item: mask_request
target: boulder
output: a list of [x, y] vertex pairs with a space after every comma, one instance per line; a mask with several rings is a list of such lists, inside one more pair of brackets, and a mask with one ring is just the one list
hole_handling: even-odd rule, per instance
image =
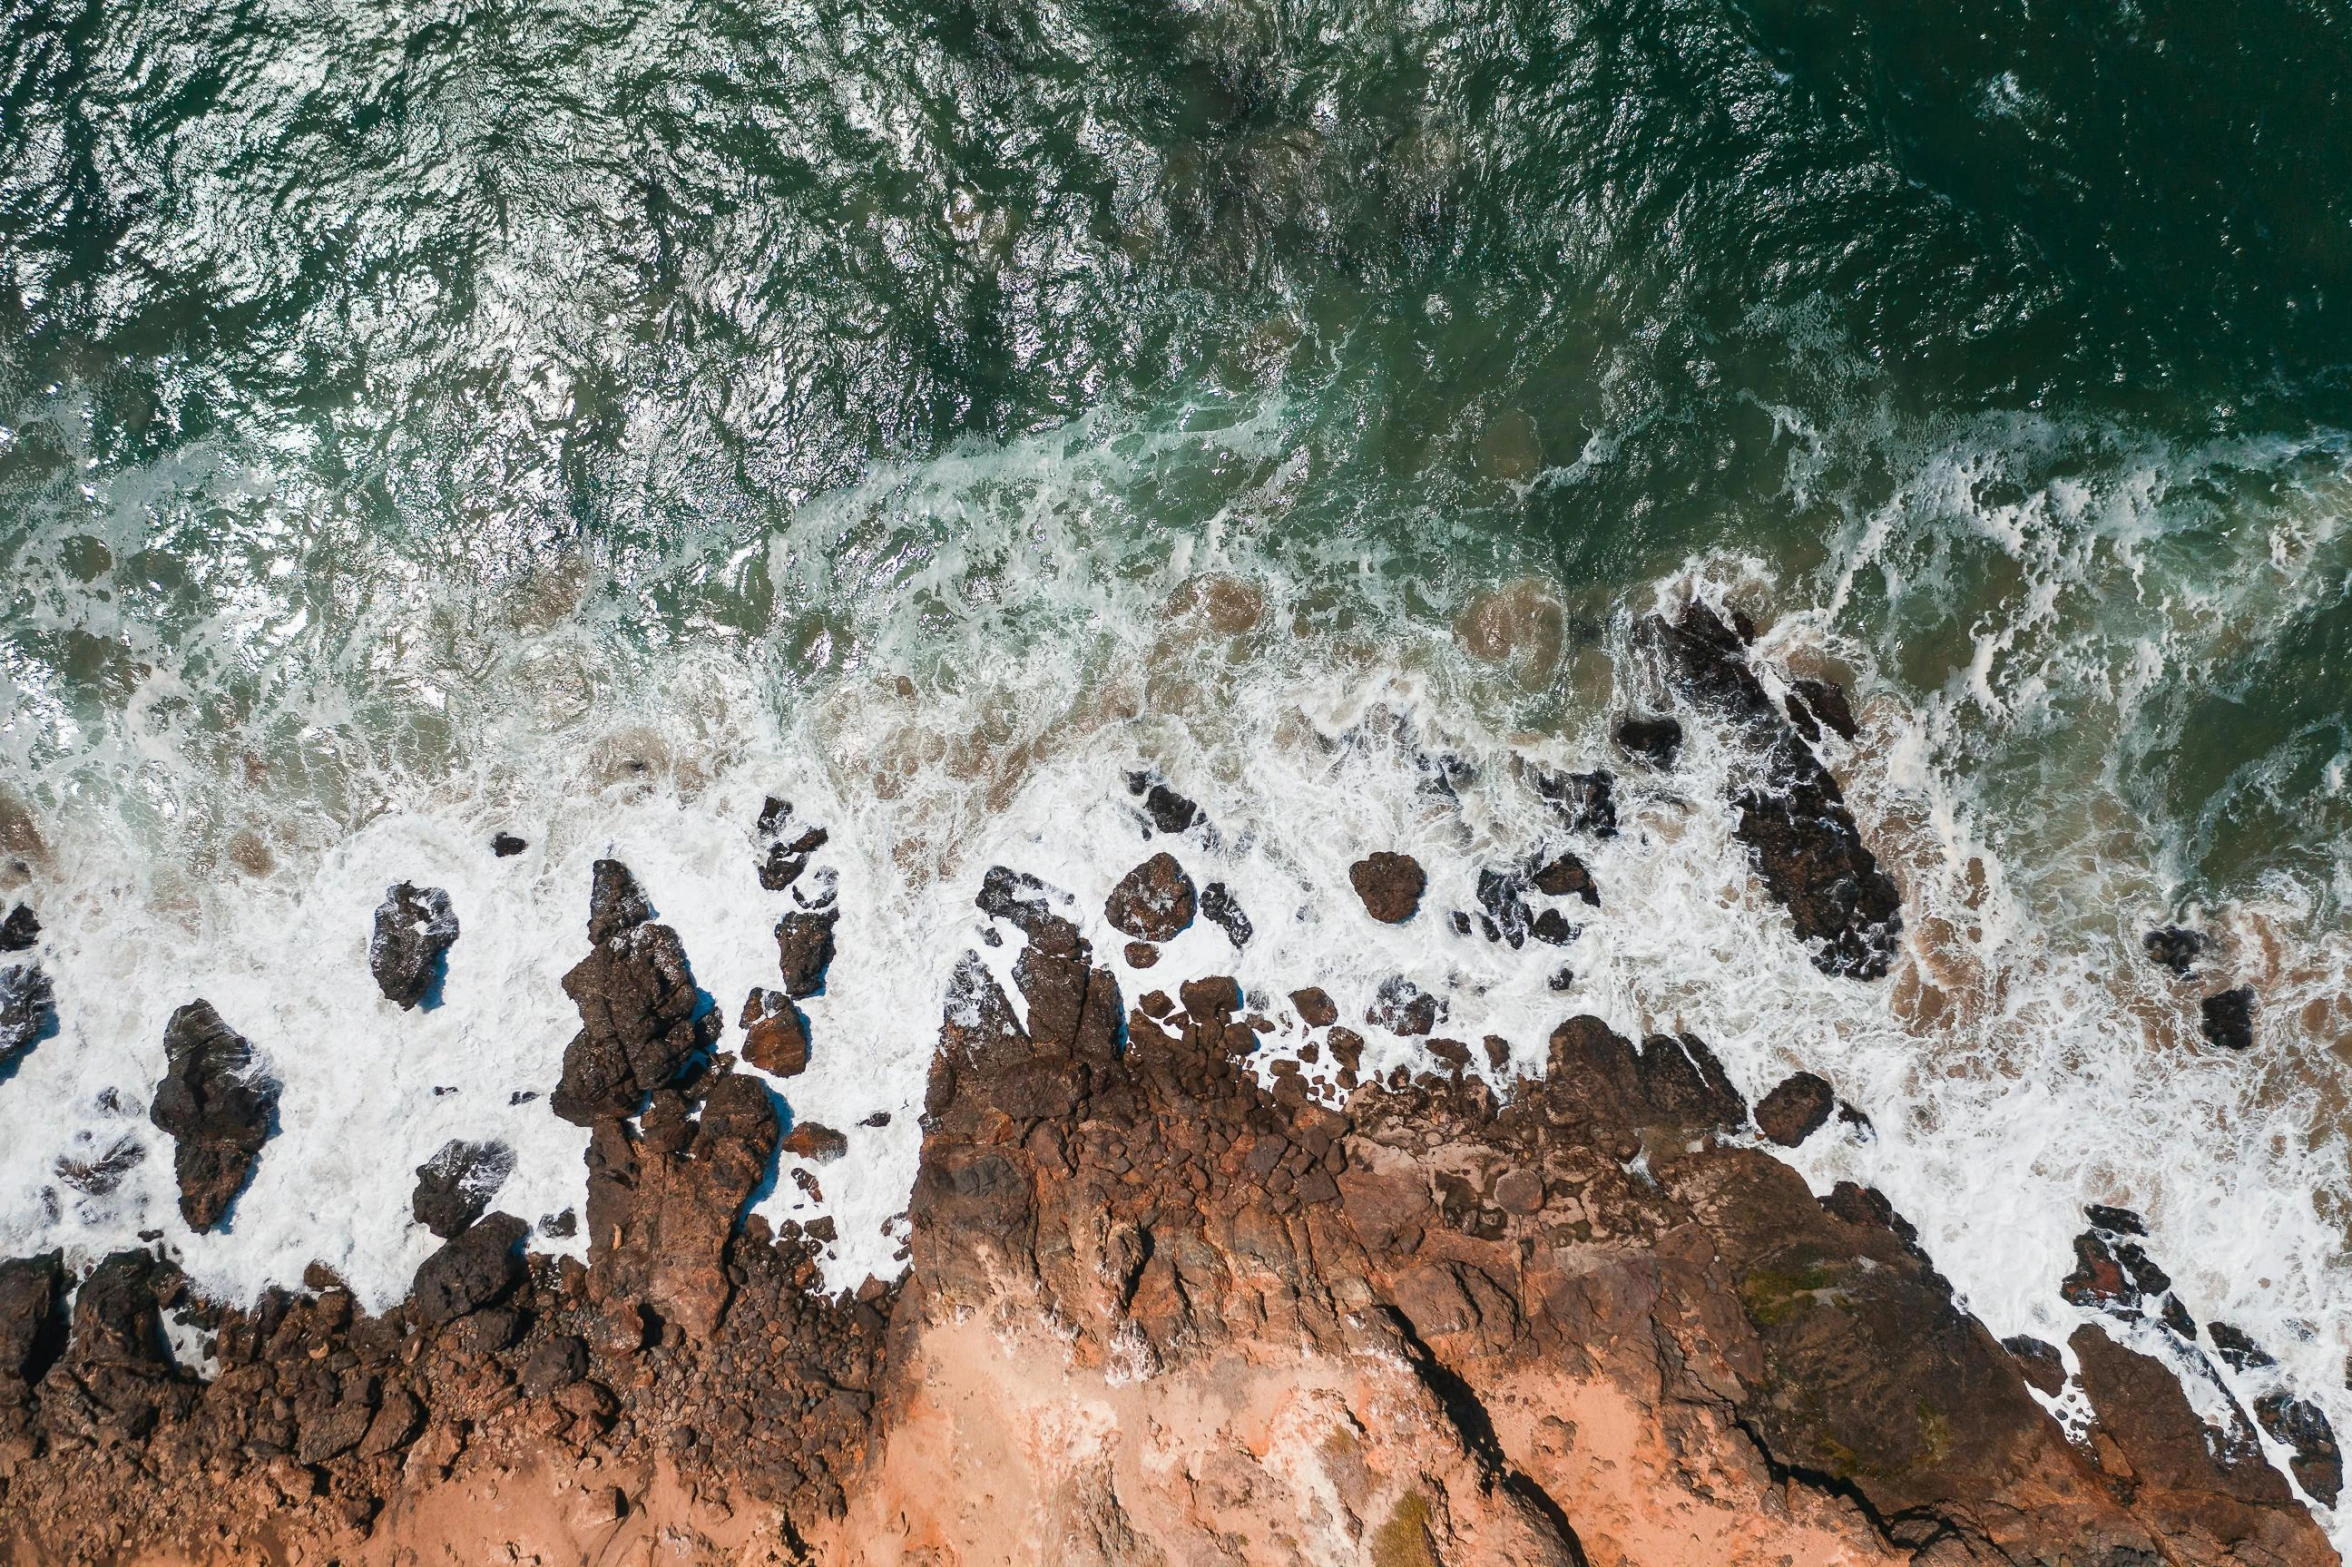
[[522, 1282], [525, 1269], [519, 1247], [529, 1228], [525, 1221], [510, 1214], [495, 1211], [447, 1241], [421, 1264], [412, 1283], [411, 1298], [420, 1324], [438, 1328], [495, 1303]]
[[13, 907], [5, 918], [0, 920], [0, 952], [16, 952], [30, 949], [37, 941], [42, 927], [33, 910], [20, 901]]
[[745, 1035], [741, 1053], [745, 1062], [774, 1076], [791, 1077], [804, 1072], [809, 1062], [809, 1044], [806, 1022], [788, 995], [781, 992], [754, 987], [747, 996], [738, 1022]]
[[451, 1139], [415, 1170], [416, 1183], [412, 1196], [412, 1213], [416, 1221], [444, 1240], [453, 1239], [477, 1221], [515, 1168], [514, 1151], [497, 1141], [473, 1142]]
[[507, 858], [519, 855], [528, 847], [527, 840], [509, 832], [500, 831], [491, 838], [491, 846], [494, 857]]
[[1196, 803], [1140, 771], [1128, 775], [1127, 782], [1130, 793], [1140, 798], [1142, 810], [1159, 832], [1170, 834], [1181, 833], [1207, 820]]
[[1132, 869], [1111, 891], [1104, 907], [1105, 920], [1115, 929], [1136, 940], [1165, 943], [1191, 924], [1196, 910], [1195, 887], [1178, 860], [1162, 851]]
[[2304, 1491], [2327, 1507], [2334, 1508], [2343, 1487], [2343, 1458], [2325, 1413], [2314, 1401], [2298, 1399], [2283, 1391], [2273, 1391], [2255, 1399], [2254, 1417], [2271, 1438], [2290, 1451], [2289, 1472]]
[[1418, 861], [1409, 855], [1387, 851], [1377, 851], [1350, 866], [1350, 881], [1369, 914], [1378, 922], [1402, 924], [1415, 914], [1428, 881]]
[[1200, 915], [1222, 929], [1234, 947], [1239, 948], [1246, 946], [1254, 933], [1254, 926], [1227, 885], [1221, 882], [1210, 882], [1200, 892]]
[[156, 1089], [150, 1112], [151, 1123], [175, 1139], [175, 1164], [182, 1216], [191, 1229], [201, 1232], [213, 1229], [248, 1180], [265, 1141], [270, 1137], [281, 1088], [258, 1066], [250, 1043], [225, 1024], [209, 1002], [199, 999], [174, 1011], [164, 1033], [168, 1069]]
[[2202, 933], [2176, 926], [2166, 926], [2147, 932], [2143, 938], [2143, 948], [2149, 959], [2180, 978], [2187, 978], [2200, 957], [2211, 947], [2210, 939]]
[[1600, 906], [1597, 886], [1584, 862], [1574, 853], [1563, 853], [1538, 867], [1529, 879], [1535, 890], [1550, 896], [1577, 896], [1590, 906]]
[[1380, 982], [1374, 1003], [1367, 1012], [1366, 1022], [1402, 1036], [1417, 1037], [1429, 1034], [1446, 1013], [1441, 998], [1425, 992], [1403, 976], [1393, 976]]
[[2255, 992], [2250, 986], [2241, 986], [2205, 998], [2201, 1005], [2201, 1031], [2207, 1042], [2217, 1047], [2237, 1051], [2251, 1049], [2255, 1042], [2253, 1023]]
[[1682, 724], [1673, 716], [1648, 716], [1629, 714], [1619, 720], [1614, 735], [1617, 744], [1629, 755], [1659, 769], [1672, 769], [1684, 740]]
[[819, 1122], [803, 1121], [796, 1123], [790, 1132], [783, 1137], [780, 1145], [783, 1152], [818, 1163], [829, 1163], [842, 1157], [848, 1152], [848, 1141], [845, 1135]]
[[38, 964], [29, 962], [0, 968], [0, 1071], [9, 1068], [51, 1030], [55, 1020], [54, 993], [50, 980]]
[[1755, 1120], [1760, 1130], [1770, 1140], [1784, 1147], [1797, 1147], [1827, 1122], [1835, 1106], [1835, 1095], [1830, 1085], [1816, 1074], [1801, 1071], [1786, 1078], [1755, 1105]]
[[835, 954], [835, 931], [840, 911], [829, 909], [819, 912], [797, 911], [784, 915], [774, 930], [785, 993], [797, 1000], [817, 994], [824, 986], [825, 974]]
[[555, 1114], [578, 1125], [635, 1114], [646, 1095], [668, 1084], [716, 1035], [717, 1014], [705, 1012], [681, 943], [671, 927], [650, 923], [652, 909], [624, 865], [610, 860], [597, 862], [590, 914], [591, 953], [563, 977], [562, 985], [577, 1007], [584, 1028], [565, 1049], [562, 1080], [549, 1099]]
[[369, 966], [382, 994], [405, 1010], [414, 1008], [428, 995], [445, 972], [446, 954], [459, 936], [459, 925], [446, 892], [438, 888], [418, 888], [407, 881], [388, 887], [385, 900], [375, 911], [373, 933], [369, 948]]
[[0, 1407], [18, 1401], [64, 1350], [66, 1324], [63, 1304], [66, 1282], [61, 1253], [55, 1251], [0, 1262]]
[[1338, 1011], [1330, 996], [1320, 987], [1309, 986], [1291, 993], [1290, 999], [1302, 1022], [1309, 1027], [1323, 1027], [1337, 1022]]

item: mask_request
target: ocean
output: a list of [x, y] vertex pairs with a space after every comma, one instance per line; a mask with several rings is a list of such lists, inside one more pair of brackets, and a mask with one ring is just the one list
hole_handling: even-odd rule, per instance
[[[1271, 1011], [1312, 983], [1357, 1015], [1398, 975], [1445, 1001], [1445, 1035], [1504, 1040], [1503, 1092], [1570, 1012], [1706, 1038], [1750, 1100], [1804, 1067], [1861, 1110], [1789, 1155], [1812, 1181], [1876, 1184], [1991, 1329], [2063, 1341], [2079, 1314], [2058, 1296], [2087, 1202], [2132, 1207], [2193, 1314], [2253, 1333], [2279, 1367], [2220, 1372], [2243, 1400], [2276, 1381], [2351, 1423], [2352, 790], [2352, 19], [2331, 7], [1475, 0], [1452, 4], [231, 4], [17, 0], [0, 26], [0, 897], [35, 909], [57, 1026], [0, 1079], [0, 1255], [162, 1243], [206, 1291], [244, 1301], [321, 1263], [381, 1307], [436, 1243], [408, 1214], [414, 1167], [450, 1138], [503, 1140], [518, 1159], [496, 1202], [575, 1251], [586, 1133], [551, 1115], [595, 859], [629, 863], [727, 1021], [775, 972], [775, 919], [831, 888], [841, 951], [809, 1015], [811, 1068], [773, 1085], [790, 1118], [843, 1130], [850, 1152], [775, 1181], [757, 1211], [836, 1223], [829, 1284], [895, 1275], [946, 976], [983, 939], [974, 894], [991, 864], [1039, 875], [1114, 958], [1102, 897], [1157, 847], [1130, 781], [1167, 783], [1207, 816], [1177, 846], [1247, 912], [1248, 944], [1201, 920], [1123, 990], [1225, 971]], [[1842, 682], [1861, 727], [1822, 749], [1905, 900], [1900, 957], [1883, 980], [1822, 973], [1733, 838], [1740, 749], [1696, 712], [1676, 768], [1647, 770], [1612, 743], [1617, 717], [1666, 701], [1632, 627], [1694, 595], [1749, 617], [1771, 678]], [[226, 1225], [192, 1235], [177, 1215], [170, 1142], [147, 1121], [168, 1015], [204, 996], [283, 1082], [278, 1127]], [[1582, 847], [1602, 896], [1565, 948], [1457, 934], [1481, 869], [1565, 840], [1529, 769], [1614, 772], [1619, 831]], [[368, 977], [371, 913], [396, 881], [447, 888], [462, 929], [434, 1004], [402, 1011]], [[1365, 920], [1346, 867], [1374, 848], [1413, 852], [1431, 873], [1426, 913], [1397, 928]], [[767, 800], [828, 834], [792, 891], [758, 883]], [[2253, 1048], [2207, 1043], [2201, 998], [2252, 986]], [[2188, 980], [2148, 960], [2143, 935], [2179, 923], [2212, 938]], [[1431, 1065], [1421, 1041], [1367, 1027], [1366, 1071]]]

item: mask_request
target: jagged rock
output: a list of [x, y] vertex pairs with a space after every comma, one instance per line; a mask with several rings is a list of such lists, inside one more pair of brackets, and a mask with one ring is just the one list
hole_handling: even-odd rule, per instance
[[1527, 882], [1516, 872], [1489, 868], [1479, 871], [1476, 894], [1482, 909], [1481, 927], [1490, 942], [1500, 940], [1516, 950], [1523, 945], [1532, 923], [1533, 913], [1525, 898]]
[[494, 1211], [442, 1245], [420, 1265], [410, 1291], [420, 1323], [438, 1328], [497, 1302], [524, 1280], [524, 1264], [518, 1248], [528, 1231], [528, 1224], [513, 1215]]
[[1684, 740], [1682, 724], [1672, 716], [1642, 716], [1629, 714], [1618, 721], [1614, 736], [1618, 745], [1629, 754], [1659, 769], [1672, 769]]
[[1590, 906], [1597, 907], [1600, 901], [1597, 886], [1584, 862], [1573, 853], [1562, 853], [1533, 871], [1530, 881], [1536, 890], [1550, 896], [1577, 896]]
[[2095, 1228], [2117, 1235], [2147, 1236], [2148, 1232], [2143, 1217], [2135, 1211], [2115, 1206], [2100, 1204], [2089, 1204], [2085, 1209], [2086, 1216]]
[[2219, 1357], [2232, 1368], [2242, 1371], [2276, 1366], [2276, 1360], [2247, 1334], [2230, 1324], [2217, 1321], [2207, 1323], [2207, 1331]]
[[2202, 933], [2176, 926], [2166, 926], [2147, 932], [2143, 938], [2143, 947], [2150, 960], [2182, 979], [2188, 976], [2199, 959], [2210, 947], [2210, 939]]
[[783, 1152], [819, 1163], [831, 1162], [845, 1155], [848, 1149], [848, 1141], [845, 1135], [821, 1123], [809, 1120], [795, 1123], [791, 1132], [782, 1139], [781, 1147]]
[[28, 962], [0, 968], [0, 1071], [10, 1067], [48, 1033], [55, 1020], [54, 992], [49, 978], [37, 963]]
[[758, 865], [758, 880], [764, 890], [780, 892], [789, 889], [805, 871], [815, 851], [829, 843], [829, 833], [821, 827], [809, 827], [788, 841], [783, 836], [793, 809], [789, 803], [770, 796], [764, 802], [757, 829], [759, 838], [769, 845]]
[[1290, 998], [1302, 1022], [1311, 1027], [1324, 1027], [1337, 1022], [1338, 1011], [1330, 996], [1320, 987], [1309, 986], [1291, 993]]
[[2003, 1347], [2016, 1357], [2022, 1375], [2029, 1384], [2046, 1395], [2054, 1397], [2062, 1391], [2068, 1378], [2060, 1351], [2054, 1346], [2036, 1337], [2021, 1335], [2001, 1340]]
[[20, 901], [13, 907], [5, 918], [0, 920], [0, 952], [12, 952], [28, 950], [36, 944], [42, 927], [33, 910]]
[[1444, 1015], [1445, 1009], [1440, 997], [1425, 992], [1403, 976], [1393, 976], [1379, 984], [1374, 1003], [1367, 1013], [1366, 1022], [1402, 1036], [1413, 1037], [1427, 1035]]
[[497, 1141], [474, 1142], [452, 1139], [415, 1170], [417, 1181], [411, 1198], [414, 1220], [445, 1241], [456, 1237], [479, 1219], [513, 1170], [516, 1159], [511, 1149]]
[[1163, 783], [1152, 780], [1147, 773], [1129, 773], [1127, 780], [1130, 793], [1141, 798], [1143, 810], [1158, 831], [1169, 834], [1179, 834], [1207, 819], [1194, 802], [1170, 789]]
[[[126, 1175], [145, 1160], [147, 1149], [134, 1134], [124, 1133], [116, 1138], [92, 1159], [61, 1155], [53, 1162], [52, 1168], [62, 1183], [87, 1195], [102, 1196], [115, 1190]], [[77, 1134], [77, 1139], [89, 1138], [91, 1134], [86, 1130]]]
[[280, 1086], [257, 1065], [250, 1043], [227, 1026], [208, 1001], [199, 1000], [178, 1008], [166, 1024], [167, 1071], [156, 1089], [150, 1113], [152, 1123], [175, 1139], [175, 1166], [183, 1220], [198, 1233], [214, 1228], [245, 1184], [272, 1129]]
[[2265, 1432], [2291, 1452], [2289, 1471], [2306, 1492], [2325, 1506], [2335, 1507], [2343, 1484], [2343, 1458], [2326, 1416], [2315, 1402], [2297, 1399], [2282, 1391], [2274, 1391], [2256, 1399], [2253, 1414]]
[[1834, 682], [1818, 679], [1799, 679], [1792, 682], [1791, 700], [1801, 701], [1809, 716], [1845, 741], [1852, 742], [1858, 737], [1859, 729], [1843, 687]]
[[1635, 631], [1682, 697], [1725, 718], [1761, 763], [1762, 782], [1736, 791], [1737, 837], [1746, 846], [1768, 893], [1790, 913], [1798, 938], [1813, 949], [1815, 965], [1825, 972], [1867, 979], [1883, 977], [1892, 964], [1902, 927], [1900, 892], [1863, 843], [1842, 791], [1750, 669], [1744, 644], [1707, 606], [1693, 599], [1672, 623], [1655, 614], [1638, 621]]
[[1091, 947], [1068, 920], [1042, 912], [1028, 922], [1028, 945], [1014, 963], [1013, 977], [1027, 1007], [1025, 1038], [1041, 1046], [1079, 1050], [1089, 1056], [1107, 1056], [1116, 1050], [1124, 1007], [1114, 974], [1106, 967], [1093, 966]]
[[1836, 1102], [1833, 1089], [1825, 1080], [1814, 1074], [1800, 1071], [1785, 1079], [1754, 1107], [1757, 1126], [1769, 1140], [1786, 1147], [1797, 1147], [1828, 1121]]
[[2163, 1363], [2123, 1346], [2096, 1326], [2084, 1325], [2069, 1338], [2101, 1431], [2117, 1446], [2140, 1487], [2201, 1497], [2194, 1514], [2199, 1522], [2233, 1520], [2245, 1505], [2268, 1507], [2292, 1502], [2284, 1478], [2264, 1460], [2247, 1416], [2217, 1387], [2211, 1390], [2226, 1404], [2226, 1428], [2210, 1428], [2197, 1416], [2175, 1375]]
[[524, 852], [528, 845], [527, 840], [508, 832], [501, 831], [492, 837], [491, 846], [494, 856], [500, 858], [514, 857]]
[[1033, 934], [1042, 921], [1059, 918], [1051, 914], [1048, 901], [1049, 888], [1033, 876], [996, 865], [985, 872], [981, 889], [975, 899], [976, 906], [992, 918], [1005, 920], [1026, 934]]
[[443, 974], [447, 951], [459, 937], [459, 923], [446, 892], [438, 888], [419, 889], [407, 881], [388, 887], [385, 901], [376, 909], [369, 951], [369, 967], [383, 995], [404, 1009], [413, 1009], [423, 1000]]
[[2241, 1051], [2252, 1048], [2255, 1042], [2253, 1023], [2255, 993], [2250, 986], [2241, 986], [2205, 998], [2201, 1005], [2201, 1031], [2207, 1042], [2219, 1048]]
[[1615, 776], [1605, 770], [1588, 773], [1558, 773], [1530, 763], [1524, 771], [1536, 794], [1548, 803], [1568, 831], [1587, 833], [1601, 840], [1614, 837], [1618, 828], [1614, 794]]
[[1191, 924], [1195, 913], [1195, 889], [1188, 875], [1172, 855], [1162, 852], [1133, 868], [1112, 890], [1103, 909], [1106, 921], [1123, 934], [1141, 941], [1166, 943]]
[[1581, 934], [1581, 928], [1571, 923], [1558, 909], [1546, 909], [1539, 912], [1529, 926], [1529, 934], [1535, 939], [1551, 945], [1562, 946], [1570, 944]]
[[1370, 916], [1383, 923], [1398, 924], [1409, 920], [1417, 909], [1428, 880], [1421, 866], [1412, 856], [1388, 851], [1377, 851], [1350, 866], [1350, 881]]
[[798, 1076], [809, 1063], [809, 1043], [805, 1020], [785, 993], [755, 987], [748, 993], [738, 1024], [746, 1034], [741, 1055], [748, 1064], [777, 1077]]
[[1246, 946], [1254, 933], [1254, 927], [1230, 889], [1223, 882], [1210, 882], [1200, 892], [1200, 915], [1222, 929], [1236, 949]]
[[1652, 1035], [1643, 1042], [1638, 1064], [1638, 1077], [1643, 1095], [1653, 1107], [1685, 1126], [1731, 1132], [1745, 1125], [1749, 1109], [1711, 1049], [1695, 1035]]
[[838, 909], [819, 912], [797, 911], [784, 915], [774, 930], [784, 991], [796, 1000], [817, 994], [823, 988], [826, 971], [835, 954], [835, 930], [839, 917]]
[[652, 908], [626, 867], [614, 860], [599, 860], [594, 868], [589, 923], [592, 952], [563, 977], [563, 988], [574, 1002], [584, 1026], [565, 1049], [562, 1080], [550, 1096], [550, 1107], [564, 1119], [583, 1126], [635, 1114], [646, 1095], [668, 1085], [716, 1035], [717, 1014], [704, 1012], [682, 944], [672, 928], [651, 922]]

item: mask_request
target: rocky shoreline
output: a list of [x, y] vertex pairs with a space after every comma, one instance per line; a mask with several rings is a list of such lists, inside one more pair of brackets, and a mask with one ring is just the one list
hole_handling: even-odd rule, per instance
[[[2337, 1559], [2256, 1432], [2291, 1452], [2302, 1492], [2332, 1506], [2342, 1466], [2323, 1414], [2283, 1388], [2247, 1412], [2210, 1370], [2191, 1398], [2200, 1329], [2144, 1246], [2137, 1216], [2093, 1209], [2065, 1297], [2088, 1319], [2065, 1347], [1998, 1340], [1969, 1314], [1877, 1192], [1845, 1183], [1820, 1200], [1767, 1149], [1860, 1114], [1822, 1078], [1796, 1073], [1751, 1109], [1702, 1039], [1627, 1039], [1589, 1015], [1551, 1032], [1543, 1073], [1501, 1094], [1471, 1072], [1471, 1045], [1435, 1036], [1436, 1000], [1384, 990], [1363, 1025], [1426, 1041], [1429, 1067], [1361, 1072], [1364, 1038], [1325, 993], [1247, 996], [1231, 977], [1177, 974], [1133, 1001], [1043, 884], [1011, 866], [981, 878], [975, 903], [991, 946], [1016, 944], [1009, 992], [977, 949], [955, 971], [928, 1086], [905, 1273], [826, 1294], [819, 1272], [831, 1221], [774, 1226], [743, 1214], [784, 1151], [820, 1159], [841, 1135], [806, 1122], [787, 1129], [763, 1079], [723, 1049], [685, 957], [624, 865], [596, 867], [587, 955], [564, 979], [582, 1030], [567, 1050], [551, 1113], [588, 1127], [585, 1262], [526, 1250], [530, 1225], [494, 1208], [498, 1150], [445, 1147], [418, 1173], [416, 1215], [445, 1241], [381, 1316], [316, 1268], [246, 1311], [200, 1300], [153, 1249], [111, 1255], [81, 1279], [55, 1253], [0, 1263], [0, 1560], [28, 1563], [2319, 1563]], [[1732, 799], [1742, 843], [1825, 973], [1883, 976], [1900, 930], [1899, 902], [1810, 742], [1851, 726], [1842, 692], [1804, 690], [1775, 705], [1750, 668], [1738, 627], [1701, 607], [1644, 625], [1674, 697], [1726, 724], [1753, 775]], [[174, 1018], [170, 1073], [153, 1111], [177, 1145], [184, 1217], [217, 1221], [265, 1144], [274, 1092], [248, 1068], [243, 1039], [202, 1003]], [[1404, 855], [1373, 853], [1356, 867], [1353, 890], [1372, 918], [1455, 924], [1518, 945], [1569, 929], [1531, 897], [1599, 905], [1607, 890], [1553, 843], [1481, 880], [1475, 910], [1421, 910], [1422, 869]], [[769, 890], [797, 889], [777, 932], [781, 986], [745, 1000], [742, 1059], [781, 1076], [808, 1065], [796, 1000], [822, 985], [837, 927], [830, 896], [795, 887], [825, 835], [763, 816]], [[1157, 943], [1204, 916], [1246, 941], [1247, 915], [1168, 851], [1149, 856], [1111, 891], [1131, 970], [1157, 963]], [[402, 1006], [423, 995], [458, 928], [446, 900], [403, 883], [380, 915], [375, 966], [384, 994]], [[1575, 836], [1614, 832], [1606, 773], [1530, 780]], [[1619, 743], [1636, 766], [1672, 767], [1681, 728], [1665, 715], [1631, 715]], [[1198, 814], [1163, 785], [1137, 780], [1165, 834]], [[2235, 1370], [2268, 1361], [2227, 1325], [2203, 1333]], [[208, 1376], [169, 1342], [165, 1314], [202, 1337]]]

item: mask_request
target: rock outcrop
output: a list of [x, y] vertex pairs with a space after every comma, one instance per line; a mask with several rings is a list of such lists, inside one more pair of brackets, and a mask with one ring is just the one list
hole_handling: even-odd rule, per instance
[[444, 1241], [456, 1237], [481, 1218], [491, 1200], [512, 1173], [516, 1159], [510, 1147], [495, 1141], [473, 1142], [453, 1139], [443, 1144], [426, 1162], [415, 1169], [416, 1183], [411, 1199], [414, 1219]]
[[280, 1086], [257, 1063], [250, 1042], [227, 1026], [209, 1002], [199, 999], [174, 1011], [165, 1031], [166, 1073], [156, 1089], [150, 1111], [151, 1122], [175, 1139], [175, 1165], [182, 1219], [197, 1232], [213, 1229], [247, 1181], [273, 1127]]
[[624, 864], [602, 859], [594, 867], [589, 923], [590, 954], [563, 977], [562, 986], [578, 1010], [583, 1027], [565, 1050], [561, 1081], [550, 1097], [551, 1107], [563, 1118], [585, 1127], [635, 1114], [648, 1095], [669, 1085], [716, 1034], [717, 1014], [702, 1006], [681, 941], [669, 926], [653, 923], [652, 907]]
[[15, 1065], [51, 1028], [55, 1020], [54, 990], [48, 977], [37, 963], [26, 962], [0, 968], [0, 1073]]
[[402, 882], [387, 888], [385, 901], [376, 909], [369, 953], [370, 970], [384, 996], [405, 1010], [412, 1009], [429, 996], [444, 973], [447, 952], [457, 940], [461, 929], [446, 891]]

